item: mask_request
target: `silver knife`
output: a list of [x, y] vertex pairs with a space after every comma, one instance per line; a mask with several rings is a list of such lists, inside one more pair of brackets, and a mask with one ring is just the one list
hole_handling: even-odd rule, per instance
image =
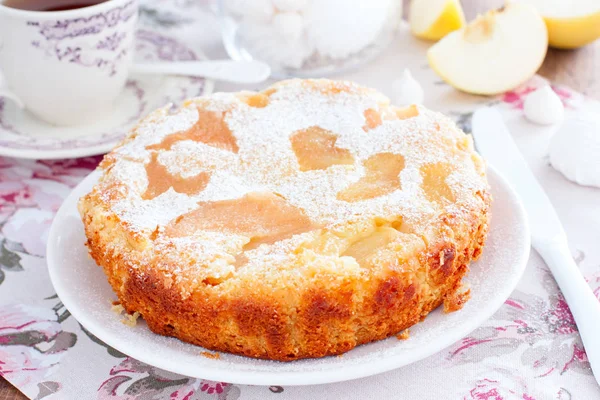
[[472, 133], [475, 138], [477, 148], [481, 155], [507, 179], [519, 195], [528, 215], [531, 231], [533, 248], [541, 255], [553, 274], [568, 304], [578, 328], [593, 374], [600, 385], [600, 303], [583, 277], [572, 257], [569, 249], [566, 235], [558, 217], [548, 197], [519, 151], [499, 112], [492, 108], [481, 108], [474, 113], [472, 121]]

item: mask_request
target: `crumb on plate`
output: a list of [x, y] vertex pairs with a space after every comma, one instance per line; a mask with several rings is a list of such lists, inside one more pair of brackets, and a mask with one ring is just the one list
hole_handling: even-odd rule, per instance
[[206, 351], [202, 351], [204, 352], [199, 353], [203, 356], [210, 359], [220, 359], [220, 353], [217, 352], [213, 353]]
[[130, 327], [135, 327], [137, 323], [137, 319], [140, 317], [140, 313], [136, 311], [132, 314], [125, 314], [123, 319], [120, 321], [124, 324]]
[[453, 312], [462, 309], [464, 305], [470, 298], [471, 292], [470, 294], [470, 289], [461, 292], [457, 290], [456, 292], [450, 295], [444, 299], [444, 312], [447, 313]]
[[396, 338], [399, 340], [406, 340], [410, 338], [410, 336], [409, 329], [405, 329], [400, 333], [396, 335]]
[[117, 314], [122, 314], [125, 310], [123, 306], [119, 303], [115, 304], [113, 301], [113, 305], [111, 307], [111, 311], [115, 312]]

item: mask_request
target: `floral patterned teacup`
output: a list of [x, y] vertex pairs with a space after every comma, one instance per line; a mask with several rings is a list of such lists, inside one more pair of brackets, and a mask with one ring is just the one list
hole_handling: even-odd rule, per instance
[[64, 11], [28, 11], [4, 6], [0, 0], [0, 69], [6, 81], [6, 87], [0, 87], [0, 95], [14, 100], [39, 118], [56, 125], [77, 125], [96, 120], [110, 113], [114, 102], [123, 88], [132, 62], [133, 44], [138, 5], [138, 0], [109, 0], [92, 6]]

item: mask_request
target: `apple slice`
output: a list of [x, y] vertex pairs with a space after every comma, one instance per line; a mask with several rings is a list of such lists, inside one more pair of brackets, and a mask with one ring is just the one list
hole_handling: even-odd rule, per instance
[[596, 0], [522, 0], [532, 5], [540, 12], [546, 23], [548, 30], [550, 46], [559, 48], [568, 49], [578, 48], [592, 42], [600, 37], [600, 1]]
[[439, 40], [451, 32], [461, 28], [465, 25], [465, 17], [459, 0], [413, 0], [410, 7], [409, 20], [412, 33], [419, 38], [430, 40]]
[[443, 80], [458, 89], [470, 93], [488, 95], [501, 93], [515, 88], [532, 77], [541, 65], [546, 55], [548, 43], [548, 33], [542, 18], [533, 6], [523, 3], [509, 3], [502, 9], [490, 11], [478, 17], [464, 28], [449, 34], [430, 48], [427, 54], [430, 66]]

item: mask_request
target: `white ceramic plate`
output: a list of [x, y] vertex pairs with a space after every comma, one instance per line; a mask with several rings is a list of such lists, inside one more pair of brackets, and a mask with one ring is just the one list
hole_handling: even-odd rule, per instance
[[121, 318], [111, 310], [110, 300], [116, 299], [102, 271], [87, 254], [83, 228], [76, 206], [78, 199], [92, 188], [99, 176], [98, 170], [88, 176], [68, 197], [56, 215], [49, 236], [47, 251], [47, 261], [51, 279], [58, 295], [66, 307], [85, 328], [112, 347], [141, 361], [166, 370], [189, 376], [240, 384], [267, 385], [304, 385], [336, 382], [373, 375], [407, 365], [436, 353], [467, 335], [492, 315], [505, 301], [516, 286], [525, 268], [530, 249], [530, 234], [523, 209], [516, 195], [510, 187], [494, 170], [489, 169], [489, 179], [494, 200], [492, 208], [492, 224], [487, 244], [480, 260], [473, 264], [464, 281], [470, 285], [472, 297], [460, 311], [444, 315], [440, 309], [433, 312], [422, 322], [411, 328], [409, 340], [399, 340], [395, 337], [361, 346], [339, 357], [303, 360], [286, 363], [254, 359], [222, 353], [219, 359], [210, 359], [201, 355], [202, 348], [152, 333], [141, 319], [135, 327], [129, 327], [120, 322]]
[[[74, 127], [58, 127], [40, 120], [25, 110], [19, 108], [7, 99], [0, 97], [0, 156], [40, 159], [74, 158], [105, 153], [114, 147], [144, 115], [169, 103], [177, 104], [188, 98], [209, 94], [213, 91], [214, 81], [199, 78], [168, 76], [150, 76], [132, 75], [115, 103], [114, 112], [109, 116], [82, 126]], [[136, 32], [135, 60], [149, 62], [186, 61], [204, 58], [199, 50], [172, 37], [148, 29], [141, 29]]]

